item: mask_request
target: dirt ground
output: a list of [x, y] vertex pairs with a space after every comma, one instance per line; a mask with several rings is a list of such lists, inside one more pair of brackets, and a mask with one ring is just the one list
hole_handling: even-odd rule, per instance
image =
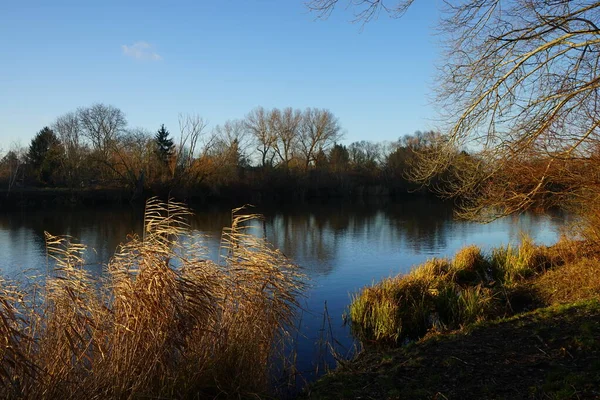
[[356, 359], [343, 365], [317, 382], [304, 396], [310, 399], [572, 399], [600, 399], [600, 303], [597, 299], [571, 305], [543, 308], [520, 316], [494, 322], [473, 325], [453, 334], [434, 334], [410, 345], [395, 349], [369, 348]]

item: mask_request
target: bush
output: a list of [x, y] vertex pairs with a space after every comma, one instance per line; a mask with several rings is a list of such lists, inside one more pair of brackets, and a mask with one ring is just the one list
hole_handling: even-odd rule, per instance
[[479, 253], [471, 248], [461, 253], [462, 255], [458, 262], [451, 263], [444, 259], [432, 259], [413, 269], [408, 275], [385, 279], [377, 284], [364, 289], [353, 297], [349, 312], [353, 330], [361, 339], [394, 342], [423, 337], [430, 329], [455, 329], [467, 323], [484, 319], [496, 309], [494, 296], [491, 290], [478, 284], [471, 286], [459, 284], [456, 277], [466, 271], [474, 271], [473, 277], [479, 276], [479, 271], [474, 268], [486, 265], [477, 257], [467, 257]]

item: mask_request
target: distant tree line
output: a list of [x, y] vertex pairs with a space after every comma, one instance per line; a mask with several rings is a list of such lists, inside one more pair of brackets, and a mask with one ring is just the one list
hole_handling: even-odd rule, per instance
[[185, 196], [221, 197], [225, 196], [275, 198], [407, 193], [419, 188], [408, 180], [417, 152], [435, 145], [444, 137], [436, 132], [419, 132], [392, 142], [357, 141], [346, 146], [341, 144], [342, 132], [339, 121], [331, 111], [317, 108], [297, 109], [289, 108], [277, 109], [254, 108], [242, 119], [230, 120], [209, 130], [206, 121], [198, 115], [180, 115], [178, 129], [174, 134], [163, 124], [155, 132], [129, 127], [124, 113], [118, 108], [103, 104], [96, 104], [59, 116], [51, 126], [43, 127], [34, 137], [27, 148], [14, 148], [0, 156], [0, 184], [6, 190], [34, 187], [66, 188], [75, 191], [87, 189], [120, 189], [128, 192], [133, 198], [147, 194], [174, 193]]

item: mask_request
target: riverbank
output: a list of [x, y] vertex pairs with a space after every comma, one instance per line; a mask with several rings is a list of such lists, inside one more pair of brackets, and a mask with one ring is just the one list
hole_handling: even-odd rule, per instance
[[[600, 263], [594, 249], [579, 243], [563, 241], [552, 247], [530, 247], [526, 252], [523, 245], [512, 253], [513, 266], [519, 261], [523, 276], [512, 276], [511, 280], [478, 279], [476, 269], [457, 269], [456, 264], [465, 263], [465, 253], [475, 254], [474, 249], [461, 251], [454, 260], [428, 262], [402, 277], [391, 278], [364, 290], [354, 298], [350, 311], [354, 331], [363, 338], [365, 349], [355, 360], [344, 362], [335, 370], [315, 383], [305, 395], [311, 399], [376, 398], [380, 399], [418, 398], [441, 399], [464, 398], [478, 399], [485, 398], [598, 398], [600, 394]], [[459, 286], [454, 310], [449, 312], [450, 286], [451, 281]], [[482, 257], [470, 266], [479, 265], [481, 271], [492, 271], [489, 258]], [[415, 315], [424, 315], [426, 309], [427, 317], [420, 332], [408, 322], [420, 321]], [[401, 347], [412, 335], [421, 337]], [[420, 282], [424, 292], [418, 291], [416, 282]], [[393, 318], [384, 318], [384, 308]], [[438, 266], [432, 278], [432, 266]], [[447, 291], [439, 291], [442, 282]], [[426, 293], [431, 293], [430, 303]]]
[[599, 398], [600, 391], [600, 302], [595, 299], [587, 301], [538, 309], [509, 319], [471, 325], [455, 333], [433, 335], [409, 346], [394, 349], [374, 348], [364, 351], [353, 361], [343, 365], [317, 382], [306, 397], [312, 399], [482, 399], [486, 398], [509, 399], [533, 398], [570, 399]]
[[85, 188], [79, 189], [57, 188], [38, 188], [34, 187], [14, 188], [9, 191], [0, 189], [0, 210], [63, 208], [86, 206], [101, 206], [138, 205], [142, 208], [148, 198], [157, 196], [162, 199], [175, 198], [193, 207], [218, 204], [233, 208], [243, 204], [266, 205], [275, 205], [291, 203], [341, 201], [393, 201], [399, 199], [424, 198], [433, 199], [437, 198], [433, 193], [425, 191], [411, 192], [393, 192], [381, 186], [360, 186], [351, 191], [344, 192], [333, 189], [322, 188], [311, 190], [300, 188], [291, 189], [263, 188], [240, 187], [217, 190], [201, 190], [191, 191], [183, 189], [165, 190], [148, 190], [134, 194], [129, 190], [118, 188]]

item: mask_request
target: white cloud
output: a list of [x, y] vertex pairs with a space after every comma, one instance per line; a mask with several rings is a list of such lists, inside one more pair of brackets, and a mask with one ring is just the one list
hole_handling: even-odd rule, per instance
[[122, 45], [121, 47], [124, 54], [135, 59], [142, 60], [160, 61], [162, 58], [159, 54], [154, 51], [154, 47], [148, 43], [143, 41], [139, 41], [131, 45]]

